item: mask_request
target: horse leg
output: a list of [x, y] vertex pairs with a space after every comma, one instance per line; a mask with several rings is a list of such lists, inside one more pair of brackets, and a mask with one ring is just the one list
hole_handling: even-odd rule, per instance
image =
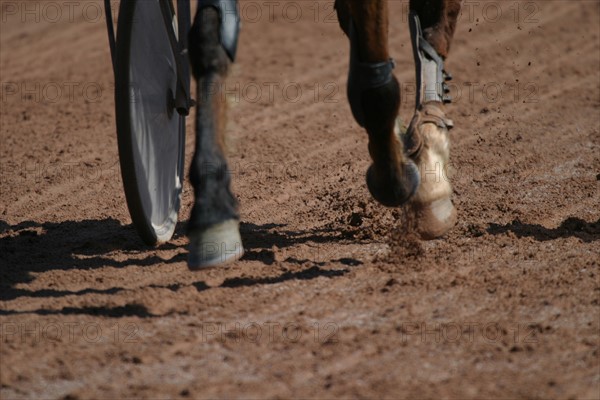
[[226, 103], [223, 93], [223, 87], [230, 64], [235, 56], [239, 19], [235, 13], [236, 0], [199, 0], [199, 7], [190, 34], [190, 59], [193, 73], [197, 81], [197, 111], [195, 123], [196, 135], [196, 144], [190, 172], [190, 178], [194, 191], [195, 199], [188, 226], [188, 236], [190, 241], [188, 264], [191, 270], [225, 263], [240, 258], [243, 252], [239, 230], [239, 219], [237, 202], [230, 189], [230, 176], [224, 152], [224, 134], [226, 119]]
[[395, 130], [395, 125], [400, 103], [400, 87], [392, 71], [394, 64], [388, 54], [388, 11], [387, 0], [336, 0], [335, 4], [341, 27], [350, 38], [351, 50], [350, 71], [348, 81], [348, 96], [353, 114], [357, 122], [366, 129], [369, 137], [369, 152], [373, 162], [367, 173], [367, 185], [374, 198], [385, 206], [398, 206], [406, 203], [416, 190], [419, 183], [418, 169], [415, 164], [405, 153], [403, 144]]
[[452, 188], [447, 173], [449, 158], [449, 141], [448, 132], [453, 126], [452, 121], [446, 118], [444, 103], [450, 102], [444, 81], [452, 78], [444, 71], [443, 61], [447, 57], [460, 9], [460, 0], [410, 0], [411, 13], [410, 18], [412, 42], [414, 52], [418, 85], [415, 115], [404, 138], [407, 151], [419, 168], [422, 182], [411, 200], [411, 205], [417, 217], [418, 230], [422, 238], [431, 239], [442, 236], [455, 225], [458, 216], [451, 200]]

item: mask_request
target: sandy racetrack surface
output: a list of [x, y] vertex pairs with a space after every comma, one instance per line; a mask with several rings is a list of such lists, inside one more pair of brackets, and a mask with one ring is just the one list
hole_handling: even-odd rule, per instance
[[[454, 76], [454, 103], [448, 110], [457, 127], [451, 132], [454, 194], [460, 217], [457, 227], [444, 239], [423, 243], [406, 232], [404, 211], [384, 208], [371, 200], [363, 178], [369, 164], [366, 135], [353, 121], [345, 97], [348, 44], [331, 13], [331, 2], [281, 2], [273, 10], [263, 2], [242, 1], [243, 31], [238, 58], [229, 83], [231, 103], [228, 148], [235, 192], [240, 199], [245, 258], [229, 267], [194, 273], [187, 271], [184, 231], [193, 196], [189, 186], [185, 187], [179, 227], [172, 241], [157, 248], [143, 246], [130, 222], [119, 172], [114, 113], [114, 87], [104, 22], [97, 15], [101, 2], [2, 1], [0, 49], [1, 110], [0, 185], [0, 398], [5, 399], [56, 398], [311, 398], [600, 398], [600, 4], [596, 1], [472, 2], [463, 14], [447, 66]], [[407, 2], [392, 1], [391, 45], [403, 91], [402, 117], [410, 118], [413, 104], [414, 72], [407, 25]], [[193, 137], [189, 118], [187, 161], [191, 154]], [[48, 4], [61, 6], [60, 17]]]

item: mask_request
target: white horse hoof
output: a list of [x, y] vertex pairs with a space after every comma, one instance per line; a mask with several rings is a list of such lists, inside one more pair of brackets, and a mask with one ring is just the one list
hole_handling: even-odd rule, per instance
[[430, 240], [438, 238], [444, 235], [455, 226], [457, 219], [457, 211], [449, 197], [431, 202], [427, 204], [415, 204], [413, 208], [417, 218], [418, 224], [417, 231], [421, 238], [425, 240]]
[[447, 167], [449, 163], [449, 142], [448, 131], [452, 126], [452, 122], [444, 116], [442, 104], [427, 103], [416, 113], [409, 129], [411, 135], [413, 150], [412, 157], [419, 169], [421, 177], [421, 183], [411, 201], [413, 209], [416, 215], [418, 226], [417, 230], [422, 238], [428, 240], [440, 237], [449, 231], [457, 222], [457, 212], [451, 200], [452, 190], [447, 171]]
[[237, 260], [243, 256], [244, 251], [239, 230], [239, 222], [236, 220], [229, 220], [200, 231], [193, 231], [189, 233], [189, 244], [188, 267], [192, 270], [200, 270], [205, 268], [228, 264]]

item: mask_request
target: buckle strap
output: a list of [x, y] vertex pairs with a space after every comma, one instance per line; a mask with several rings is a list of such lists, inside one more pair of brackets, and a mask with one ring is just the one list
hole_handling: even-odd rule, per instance
[[427, 122], [436, 124], [438, 127], [443, 128], [450, 130], [454, 127], [454, 123], [451, 119], [447, 118], [444, 112], [439, 105], [430, 102], [422, 105], [420, 109], [416, 114], [421, 114], [421, 124]]
[[417, 158], [422, 150], [423, 144], [423, 140], [421, 132], [421, 126], [426, 123], [432, 123], [441, 129], [445, 129], [449, 132], [454, 126], [453, 121], [445, 116], [442, 106], [439, 102], [427, 102], [419, 107], [414, 116], [407, 130], [407, 133], [404, 138], [405, 153], [412, 158]]

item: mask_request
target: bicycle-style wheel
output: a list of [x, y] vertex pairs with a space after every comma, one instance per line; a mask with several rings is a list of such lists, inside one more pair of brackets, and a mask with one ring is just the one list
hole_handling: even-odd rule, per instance
[[[177, 71], [175, 58], [163, 17], [160, 0], [123, 0], [120, 9], [117, 36], [115, 77], [116, 94], [115, 98], [119, 155], [121, 170], [127, 202], [133, 223], [143, 240], [148, 244], [153, 245], [167, 241], [172, 237], [176, 226], [183, 183], [185, 140], [185, 118], [175, 110], [174, 100], [177, 82]], [[177, 35], [175, 14], [172, 15], [174, 31]]]

